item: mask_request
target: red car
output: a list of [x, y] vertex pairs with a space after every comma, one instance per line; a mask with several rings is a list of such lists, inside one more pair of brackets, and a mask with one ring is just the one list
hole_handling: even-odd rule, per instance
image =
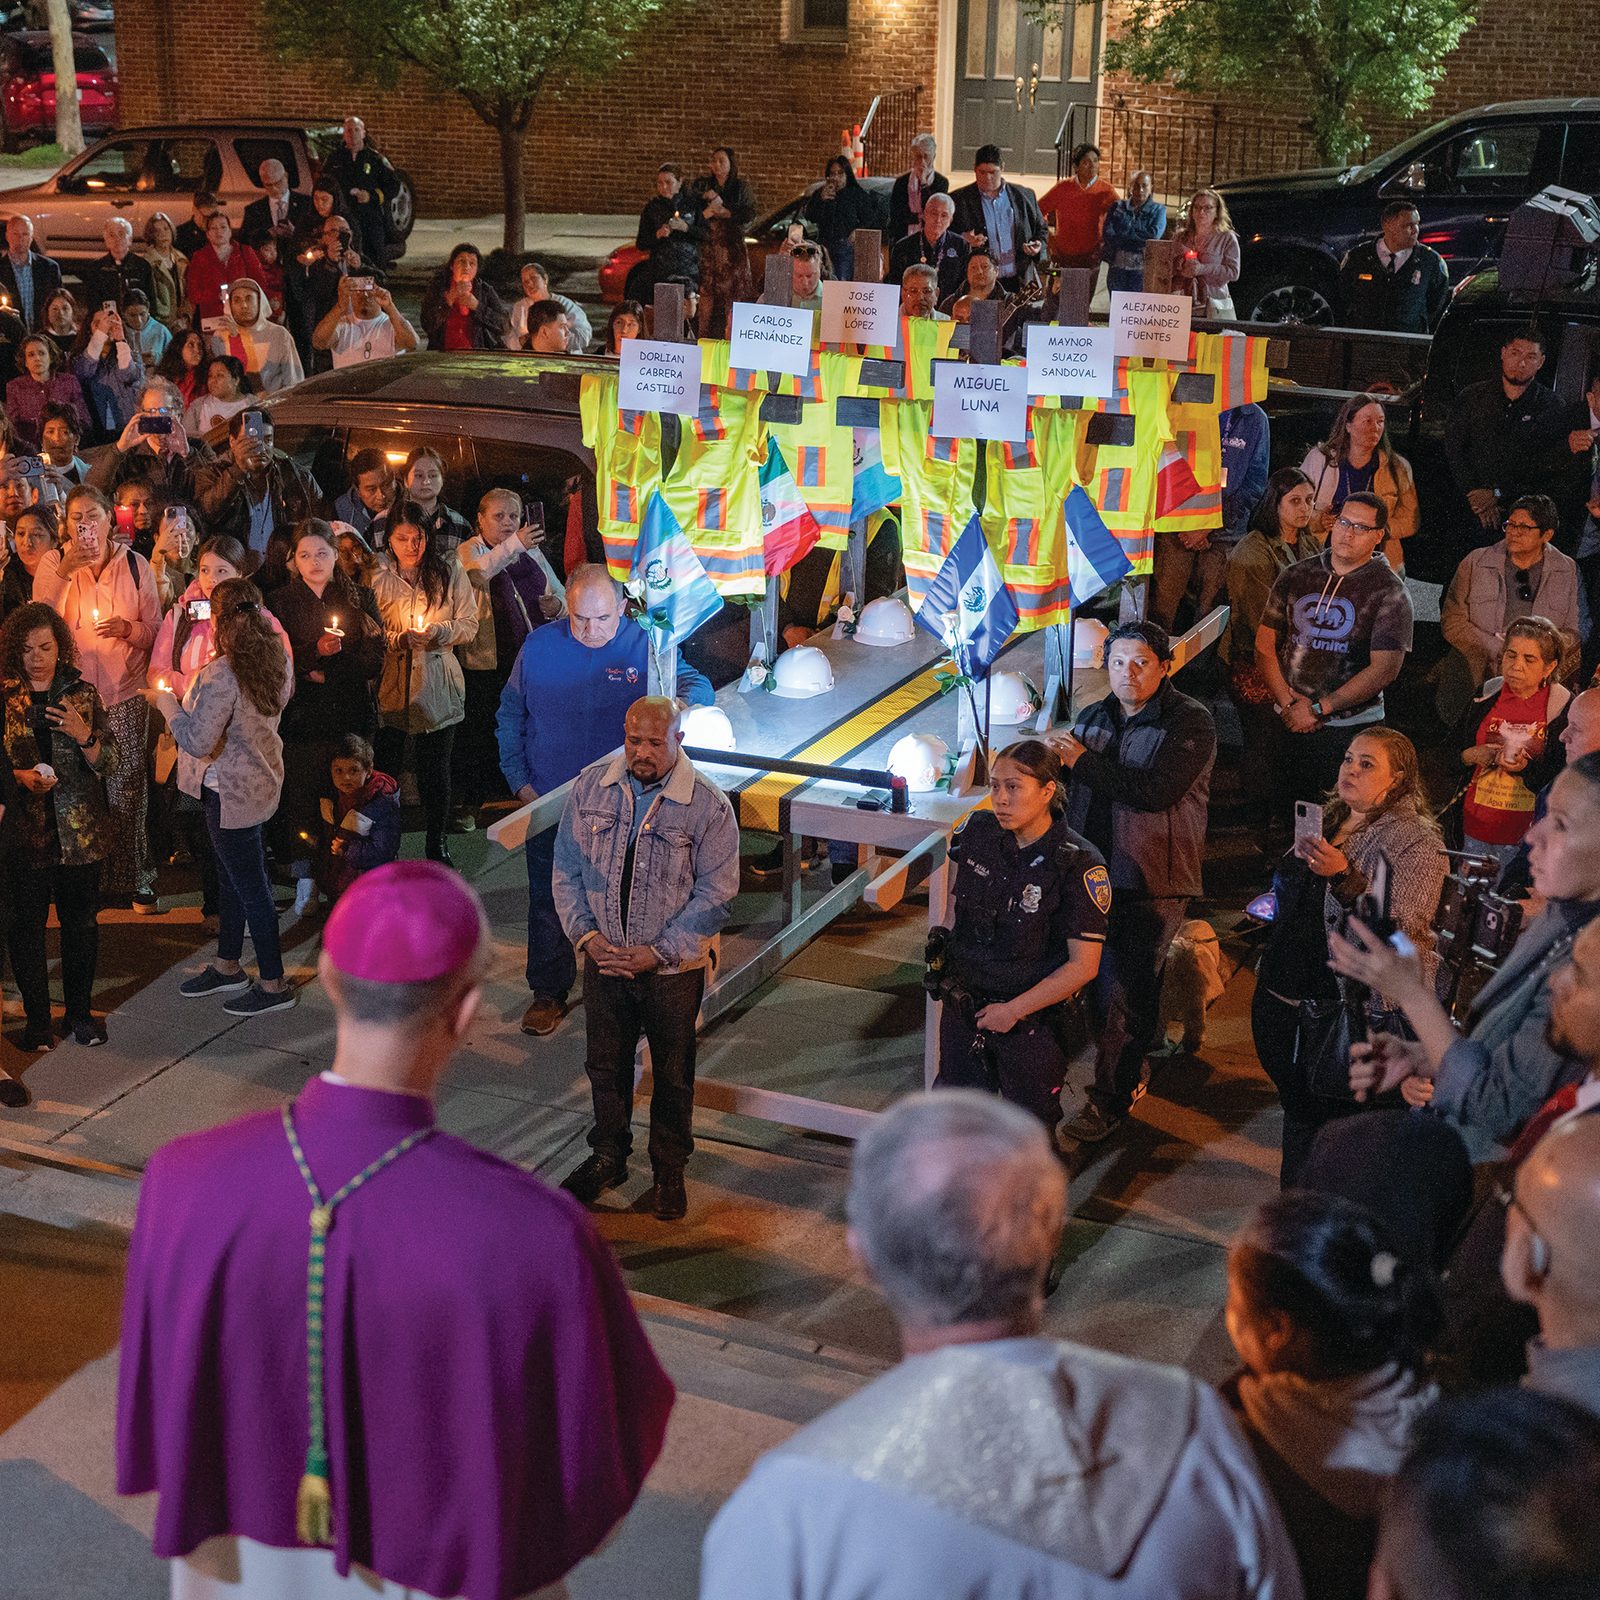
[[[19, 149], [26, 142], [54, 141], [56, 111], [54, 70], [50, 36], [47, 32], [24, 32], [0, 38], [0, 143], [7, 152]], [[85, 35], [73, 35], [80, 115], [84, 134], [97, 136], [115, 128], [119, 116], [116, 72], [103, 47]]]

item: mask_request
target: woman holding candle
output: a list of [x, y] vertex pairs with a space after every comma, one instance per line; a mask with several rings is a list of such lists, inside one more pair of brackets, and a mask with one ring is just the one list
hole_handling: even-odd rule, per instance
[[311, 909], [316, 893], [311, 842], [317, 835], [318, 804], [326, 788], [329, 766], [343, 739], [352, 734], [371, 739], [377, 723], [372, 687], [384, 665], [386, 641], [373, 591], [356, 587], [339, 567], [337, 537], [327, 522], [310, 518], [296, 530], [288, 581], [268, 597], [267, 604], [287, 636], [295, 675], [295, 691], [279, 726], [284, 745], [283, 821], [293, 837], [291, 874], [296, 878], [296, 915]]
[[428, 858], [450, 864], [444, 836], [450, 807], [450, 767], [454, 730], [465, 714], [465, 679], [454, 648], [476, 638], [479, 621], [476, 600], [467, 574], [453, 561], [446, 562], [433, 552], [424, 526], [426, 511], [407, 500], [391, 516], [389, 550], [393, 565], [377, 573], [373, 587], [388, 642], [379, 693], [380, 730], [376, 741], [378, 768], [399, 777], [406, 733], [414, 734], [417, 779], [425, 810]]
[[1232, 321], [1236, 315], [1230, 288], [1240, 275], [1240, 244], [1222, 195], [1213, 188], [1198, 188], [1189, 202], [1185, 224], [1176, 237], [1180, 249], [1176, 269], [1181, 286], [1186, 286], [1192, 295], [1195, 316]]
[[128, 754], [108, 776], [107, 795], [113, 819], [114, 845], [106, 859], [101, 888], [103, 904], [128, 906], [148, 915], [160, 910], [155, 891], [155, 870], [147, 836], [147, 788], [144, 753], [147, 747], [148, 708], [140, 695], [162, 618], [153, 572], [143, 556], [113, 543], [111, 505], [101, 490], [81, 484], [70, 491], [65, 504], [66, 548], [45, 555], [34, 577], [34, 598], [52, 606], [65, 620], [73, 636], [81, 675], [97, 690], [118, 749]]

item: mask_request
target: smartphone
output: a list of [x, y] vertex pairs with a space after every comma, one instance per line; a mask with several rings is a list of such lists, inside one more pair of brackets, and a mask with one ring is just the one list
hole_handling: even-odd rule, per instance
[[38, 478], [45, 470], [44, 458], [34, 455], [8, 457], [7, 464], [12, 475], [28, 478]]
[[192, 622], [210, 621], [212, 614], [212, 605], [210, 599], [198, 599], [188, 603], [188, 614]]
[[371, 276], [351, 276], [348, 280], [351, 287], [350, 291], [352, 295], [372, 292], [375, 287], [375, 279]]
[[546, 531], [545, 511], [542, 501], [532, 496], [524, 496], [522, 501], [523, 507], [523, 523], [525, 527], [534, 529], [542, 540]]
[[252, 410], [244, 412], [241, 427], [243, 437], [257, 441], [264, 440], [266, 433], [267, 421], [264, 413]]
[[1319, 804], [1310, 802], [1300, 801], [1295, 804], [1294, 840], [1297, 845], [1301, 840], [1309, 838], [1321, 839], [1323, 835], [1323, 807]]
[[165, 412], [142, 414], [139, 419], [138, 431], [142, 435], [171, 435], [174, 430], [174, 420], [170, 414]]
[[108, 299], [102, 302], [102, 312], [113, 315], [117, 314], [118, 309], [116, 300]]

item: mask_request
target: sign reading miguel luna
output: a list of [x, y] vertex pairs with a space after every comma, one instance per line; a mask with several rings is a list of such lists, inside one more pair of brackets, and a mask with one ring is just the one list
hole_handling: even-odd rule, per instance
[[1028, 373], [1022, 366], [995, 366], [942, 361], [934, 364], [934, 401], [930, 433], [937, 438], [966, 438], [1016, 442], [1027, 438]]

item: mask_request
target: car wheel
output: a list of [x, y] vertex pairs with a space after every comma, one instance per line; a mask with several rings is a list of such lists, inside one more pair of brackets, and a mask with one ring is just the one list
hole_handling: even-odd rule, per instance
[[392, 237], [402, 240], [409, 237], [414, 225], [416, 213], [414, 184], [408, 172], [403, 169], [396, 169], [397, 187], [389, 203], [389, 220]]
[[1242, 317], [1247, 320], [1275, 323], [1302, 323], [1329, 325], [1335, 320], [1332, 302], [1329, 296], [1310, 274], [1286, 269], [1246, 284], [1235, 300], [1243, 306]]

